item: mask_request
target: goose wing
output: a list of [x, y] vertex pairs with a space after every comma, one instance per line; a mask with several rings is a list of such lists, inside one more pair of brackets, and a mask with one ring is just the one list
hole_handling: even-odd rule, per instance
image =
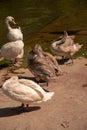
[[9, 57], [9, 58], [12, 57], [13, 57], [13, 58], [17, 56], [21, 53], [23, 46], [19, 46], [20, 43], [18, 41], [16, 42], [10, 42], [2, 46], [1, 51], [2, 56]]
[[43, 96], [45, 92], [38, 84], [33, 81], [26, 79], [19, 79], [19, 83], [26, 85], [30, 87], [35, 90], [36, 90]]
[[54, 66], [55, 69], [59, 69], [59, 67], [57, 61], [55, 59], [50, 53], [44, 52], [44, 55], [48, 62], [53, 66]]
[[53, 67], [51, 66], [49, 65], [51, 64], [45, 63], [47, 64], [43, 63], [41, 64], [37, 64], [39, 65], [32, 69], [34, 70], [31, 71], [34, 71], [36, 75], [47, 77], [51, 77], [55, 75], [55, 72]]
[[41, 100], [41, 96], [33, 89], [28, 86], [25, 85], [17, 82], [13, 83], [10, 82], [10, 84], [5, 84], [6, 90], [5, 88], [5, 91], [3, 86], [2, 88], [4, 91], [6, 95], [7, 95], [13, 99], [18, 101], [25, 102], [33, 102]]

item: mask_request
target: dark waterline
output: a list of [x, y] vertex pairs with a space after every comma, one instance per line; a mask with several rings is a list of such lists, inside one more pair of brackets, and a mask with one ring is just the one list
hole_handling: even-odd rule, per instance
[[[6, 27], [4, 21], [5, 17], [9, 15], [13, 16], [17, 21], [18, 23], [18, 25], [20, 25], [24, 34], [24, 39], [25, 39], [29, 38], [32, 34], [38, 31], [52, 21], [57, 18], [62, 19], [60, 18], [64, 17], [63, 21], [61, 21], [61, 27], [65, 23], [67, 27], [67, 24], [71, 24], [71, 26], [75, 25], [75, 27], [78, 27], [79, 24], [80, 28], [82, 28], [86, 27], [85, 24], [86, 22], [85, 22], [87, 14], [87, 1], [85, 0], [65, 0], [59, 0], [61, 1], [55, 0], [35, 0], [25, 0], [27, 1], [21, 0], [0, 0], [0, 31], [1, 29], [0, 38], [0, 43], [3, 44], [3, 42], [7, 40], [6, 37]], [[69, 21], [67, 21], [67, 17], [70, 17]], [[80, 19], [80, 21], [78, 21], [82, 23], [77, 23], [78, 19]], [[65, 14], [65, 18], [64, 16]], [[75, 24], [76, 22], [76, 26]], [[60, 30], [60, 27], [59, 28]]]

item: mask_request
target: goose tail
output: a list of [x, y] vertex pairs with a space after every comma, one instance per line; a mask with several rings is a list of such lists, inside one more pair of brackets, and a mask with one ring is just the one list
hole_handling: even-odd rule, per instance
[[55, 92], [46, 92], [44, 96], [44, 97], [43, 101], [45, 101], [49, 100], [53, 97], [54, 93]]
[[78, 43], [77, 43], [75, 44], [78, 52], [79, 48], [80, 50], [83, 45]]

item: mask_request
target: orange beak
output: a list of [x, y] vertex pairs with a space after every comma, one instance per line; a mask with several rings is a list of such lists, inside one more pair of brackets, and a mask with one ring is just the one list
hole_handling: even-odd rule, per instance
[[15, 24], [16, 24], [15, 20], [12, 20], [12, 23]]

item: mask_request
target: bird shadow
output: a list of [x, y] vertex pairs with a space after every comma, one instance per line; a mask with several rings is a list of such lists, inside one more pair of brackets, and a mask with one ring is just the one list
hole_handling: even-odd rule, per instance
[[22, 108], [19, 106], [15, 107], [10, 107], [4, 108], [0, 108], [0, 117], [6, 117], [18, 115], [22, 113], [29, 112], [31, 112], [39, 110], [41, 108], [38, 106], [33, 106], [29, 107], [28, 111], [26, 108]]
[[37, 82], [35, 77], [31, 77], [23, 76], [19, 75], [19, 77], [18, 75], [19, 79], [24, 79], [31, 80], [35, 82]]
[[42, 80], [37, 81], [35, 77], [31, 77], [23, 76], [19, 76], [19, 79], [24, 79], [31, 80], [37, 83], [38, 84], [42, 87], [47, 86], [47, 85], [46, 81]]
[[4, 68], [10, 67], [9, 66], [9, 64], [7, 63], [1, 63], [0, 66], [0, 70]]
[[65, 58], [67, 59], [57, 59], [57, 61], [59, 65], [63, 65], [70, 60], [68, 59], [70, 58]]

